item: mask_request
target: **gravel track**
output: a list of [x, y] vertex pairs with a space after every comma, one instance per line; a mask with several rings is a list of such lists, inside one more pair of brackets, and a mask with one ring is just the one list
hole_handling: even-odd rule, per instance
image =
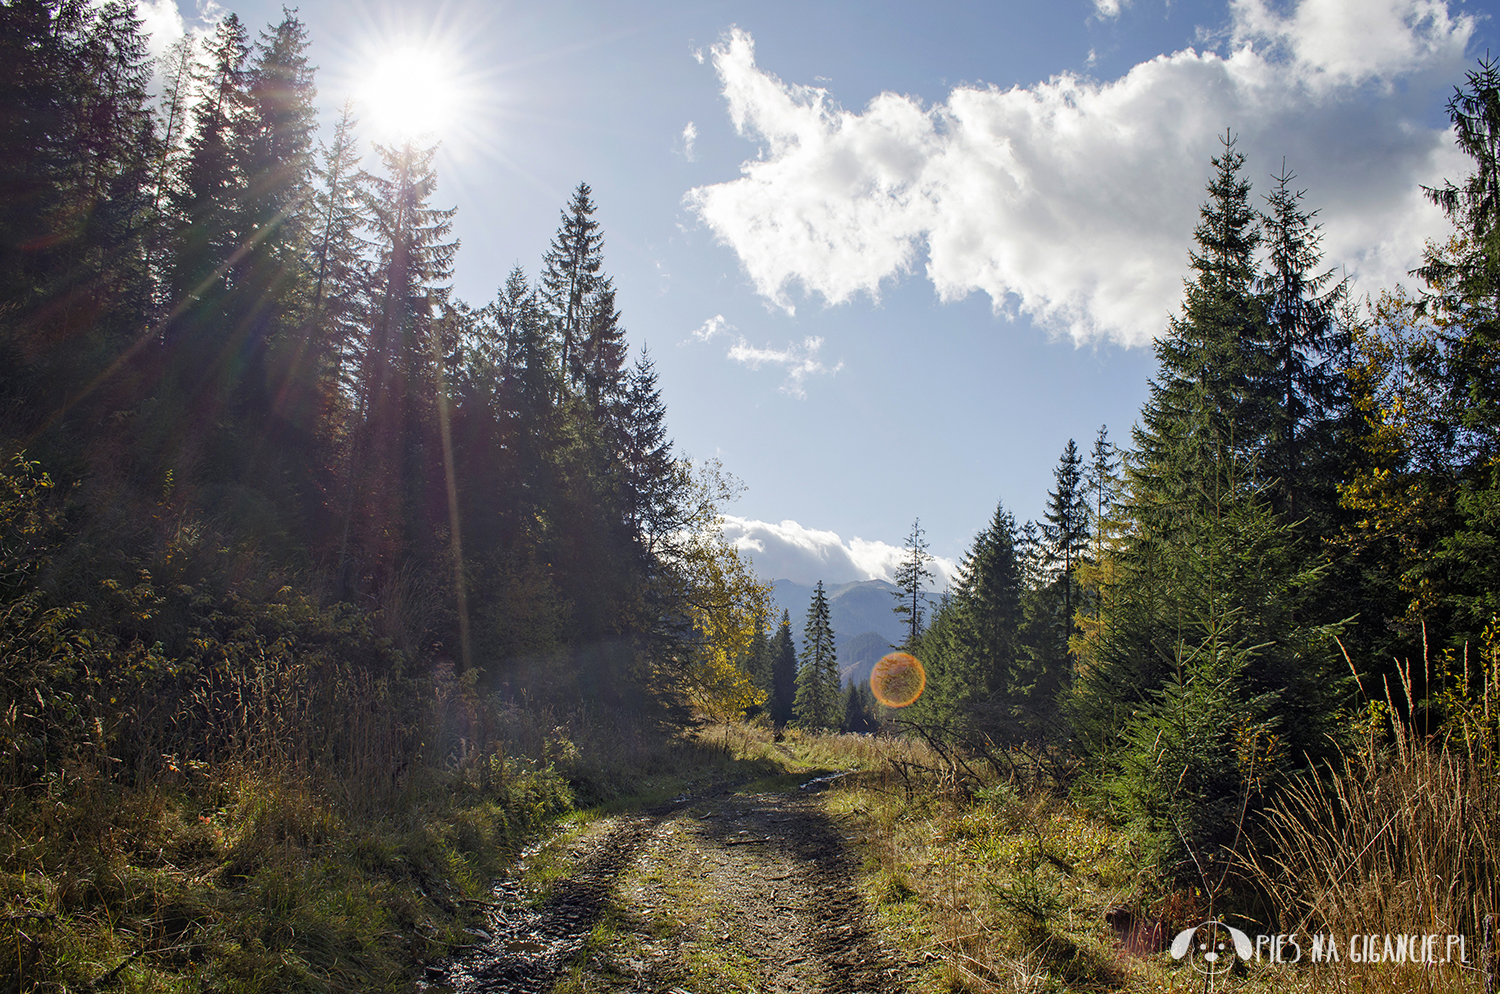
[[812, 791], [754, 792], [722, 786], [715, 792], [644, 812], [601, 819], [570, 843], [565, 858], [572, 871], [537, 902], [517, 879], [497, 885], [489, 929], [467, 956], [452, 963], [431, 990], [478, 994], [539, 994], [550, 991], [653, 991], [695, 994], [761, 993], [894, 994], [908, 988], [914, 966], [880, 942], [855, 883], [860, 861], [840, 827], [822, 809]]

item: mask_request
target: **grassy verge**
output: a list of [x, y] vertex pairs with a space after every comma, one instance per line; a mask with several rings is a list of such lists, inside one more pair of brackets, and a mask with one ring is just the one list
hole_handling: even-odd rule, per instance
[[[951, 791], [941, 775], [942, 760], [917, 741], [860, 736], [792, 734], [781, 744], [746, 729], [743, 748], [751, 752], [782, 751], [803, 767], [852, 770], [822, 794], [827, 811], [851, 826], [864, 857], [860, 886], [880, 927], [894, 944], [925, 965], [924, 991], [1047, 994], [1076, 991], [1121, 991], [1166, 994], [1213, 991], [1385, 994], [1481, 990], [1480, 974], [1474, 969], [1394, 964], [1252, 962], [1211, 980], [1167, 955], [1164, 941], [1202, 918], [1208, 904], [1200, 891], [1167, 891], [1150, 870], [1140, 840], [1053, 793], [1019, 791], [1002, 782], [967, 797]], [[1289, 911], [1337, 907], [1343, 916], [1325, 915], [1321, 924], [1344, 940], [1358, 931], [1402, 932], [1421, 917], [1387, 913], [1418, 892], [1436, 897], [1443, 890], [1419, 875], [1429, 861], [1457, 876], [1460, 844], [1491, 826], [1492, 796], [1484, 791], [1464, 801], [1465, 784], [1433, 774], [1420, 747], [1408, 741], [1378, 769], [1374, 753], [1335, 775], [1319, 797], [1346, 798], [1338, 810], [1289, 795], [1282, 819], [1287, 864], [1276, 880]], [[1107, 916], [1120, 909], [1160, 924], [1159, 942], [1128, 952]], [[1368, 858], [1375, 838], [1406, 861]], [[1251, 931], [1291, 931], [1310, 927], [1303, 920]], [[1494, 864], [1482, 859], [1463, 870], [1471, 877]], [[1459, 834], [1460, 809], [1467, 812], [1472, 825]], [[1477, 958], [1478, 936], [1469, 934], [1471, 964]], [[1440, 839], [1430, 823], [1455, 825]]]
[[96, 781], [60, 782], [45, 794], [12, 808], [0, 839], [0, 947], [7, 990], [40, 991], [116, 988], [129, 991], [321, 991], [406, 989], [422, 963], [440, 959], [472, 939], [466, 933], [495, 873], [528, 833], [571, 803], [570, 789], [554, 768], [513, 760], [483, 790], [460, 772], [409, 787], [400, 810], [385, 817], [352, 817], [330, 804], [315, 784], [246, 770], [201, 768], [178, 784], [136, 789]]
[[[473, 942], [492, 883], [546, 827], [565, 817], [580, 827], [604, 811], [670, 798], [696, 779], [723, 776], [727, 764], [744, 768], [720, 746], [643, 727], [628, 716], [587, 710], [566, 714], [509, 710], [492, 747], [441, 769], [420, 767], [382, 785], [378, 804], [358, 784], [291, 775], [273, 768], [191, 763], [137, 787], [85, 770], [12, 797], [0, 820], [0, 992], [85, 990], [166, 991], [409, 991], [424, 968]], [[536, 864], [539, 871], [563, 876], [568, 867]]]

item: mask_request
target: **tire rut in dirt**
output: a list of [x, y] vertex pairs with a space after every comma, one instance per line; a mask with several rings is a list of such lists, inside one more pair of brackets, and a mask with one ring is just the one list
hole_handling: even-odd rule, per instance
[[509, 882], [498, 885], [494, 897], [503, 907], [491, 918], [494, 934], [478, 951], [449, 964], [438, 988], [468, 994], [536, 994], [549, 988], [563, 967], [577, 955], [601, 917], [619, 874], [630, 865], [664, 812], [653, 812], [626, 819], [594, 845], [570, 877], [557, 883], [542, 904], [528, 908], [522, 885]]
[[705, 838], [722, 846], [753, 845], [768, 857], [778, 858], [798, 867], [795, 881], [806, 900], [803, 933], [808, 940], [808, 953], [821, 963], [826, 978], [822, 989], [830, 994], [884, 994], [905, 989], [903, 970], [871, 931], [864, 900], [852, 886], [859, 874], [859, 861], [836, 824], [810, 797], [765, 796], [744, 798], [748, 806], [739, 817], [708, 819], [700, 830]]

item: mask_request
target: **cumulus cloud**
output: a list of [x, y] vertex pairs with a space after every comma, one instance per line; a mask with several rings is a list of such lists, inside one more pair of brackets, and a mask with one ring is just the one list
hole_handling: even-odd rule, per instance
[[694, 122], [689, 121], [682, 131], [683, 153], [687, 161], [691, 162], [695, 161], [695, 144], [697, 137], [697, 130]]
[[171, 44], [184, 36], [188, 30], [175, 0], [136, 0], [136, 11], [142, 22], [142, 31], [148, 35], [147, 48], [153, 58], [160, 58]]
[[[808, 528], [788, 519], [776, 524], [734, 516], [725, 516], [724, 537], [752, 560], [759, 575], [765, 580], [786, 579], [803, 584], [813, 584], [820, 580], [832, 584], [871, 579], [894, 580], [895, 569], [905, 554], [903, 549], [883, 542], [854, 538], [845, 543], [836, 532]], [[933, 589], [945, 588], [956, 574], [956, 564], [944, 558], [935, 558], [931, 566], [934, 573]]]
[[1129, 6], [1130, 0], [1093, 0], [1096, 13], [1100, 16], [1106, 18], [1117, 18], [1121, 12], [1123, 6]]
[[983, 291], [1002, 315], [1021, 314], [1080, 341], [1101, 336], [1139, 344], [1160, 333], [1179, 303], [1198, 209], [1220, 139], [1231, 128], [1248, 158], [1248, 175], [1262, 194], [1284, 159], [1324, 221], [1326, 262], [1346, 266], [1370, 289], [1401, 280], [1419, 258], [1425, 239], [1443, 236], [1446, 224], [1417, 188], [1466, 171], [1448, 132], [1425, 124], [1434, 99], [1461, 78], [1473, 18], [1451, 14], [1442, 0], [1302, 0], [1289, 8], [1263, 0], [1232, 0], [1217, 50], [1183, 50], [1138, 64], [1119, 79], [1103, 82], [1066, 73], [1026, 88], [959, 86], [939, 105], [885, 92], [857, 112], [841, 108], [826, 89], [786, 82], [756, 66], [752, 37], [736, 28], [710, 50], [734, 128], [761, 147], [735, 180], [692, 189], [684, 200], [720, 241], [733, 249], [760, 294], [790, 312], [795, 287], [835, 305], [863, 292], [877, 298], [883, 285], [920, 267], [944, 301]]

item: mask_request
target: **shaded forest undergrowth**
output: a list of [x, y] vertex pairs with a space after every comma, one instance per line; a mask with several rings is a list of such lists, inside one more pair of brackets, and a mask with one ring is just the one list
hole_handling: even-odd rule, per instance
[[0, 829], [0, 888], [5, 990], [121, 989], [132, 990], [407, 990], [425, 964], [463, 950], [493, 882], [528, 839], [560, 813], [628, 792], [674, 790], [685, 770], [699, 771], [724, 757], [718, 748], [652, 731], [615, 713], [506, 707], [486, 702], [492, 737], [486, 746], [445, 764], [420, 766], [386, 784], [338, 782], [288, 766], [183, 762], [143, 787], [81, 768], [10, 804]]

